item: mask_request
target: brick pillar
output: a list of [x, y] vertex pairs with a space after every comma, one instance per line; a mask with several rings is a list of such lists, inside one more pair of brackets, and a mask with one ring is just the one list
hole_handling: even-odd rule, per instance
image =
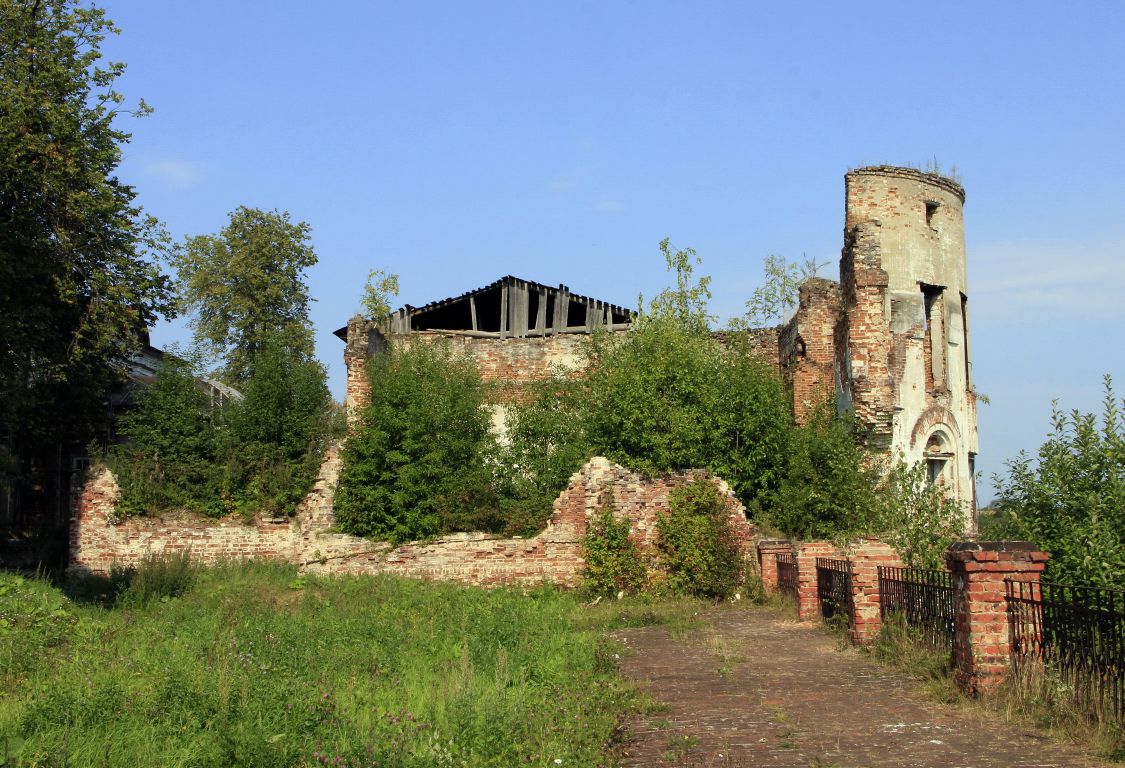
[[346, 372], [345, 408], [348, 426], [352, 429], [357, 423], [361, 412], [370, 402], [370, 383], [367, 372], [367, 361], [374, 350], [370, 349], [373, 333], [381, 340], [381, 336], [374, 328], [373, 324], [360, 315], [356, 315], [349, 320], [347, 326], [347, 344], [344, 355]]
[[860, 539], [850, 544], [847, 551], [851, 581], [851, 614], [849, 618], [849, 636], [854, 644], [868, 644], [875, 641], [881, 628], [880, 588], [877, 567], [902, 567], [902, 562], [897, 552], [891, 546], [876, 539]]
[[817, 587], [816, 558], [841, 558], [841, 550], [829, 541], [804, 542], [796, 547], [796, 557], [798, 576], [798, 618], [802, 620], [814, 620], [820, 616], [820, 608]]
[[1037, 583], [1049, 556], [1028, 542], [966, 542], [954, 543], [946, 552], [946, 561], [952, 575], [954, 623], [953, 657], [956, 681], [961, 688], [972, 695], [986, 694], [1002, 680], [1010, 662], [1010, 640], [1004, 579]]
[[764, 588], [769, 592], [776, 592], [778, 587], [777, 556], [780, 554], [793, 552], [793, 544], [789, 540], [771, 539], [764, 539], [757, 542], [757, 552], [759, 568]]

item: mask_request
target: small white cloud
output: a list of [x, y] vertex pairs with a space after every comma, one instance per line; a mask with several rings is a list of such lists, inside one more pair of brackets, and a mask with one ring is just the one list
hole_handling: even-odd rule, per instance
[[177, 188], [187, 188], [195, 186], [201, 181], [203, 176], [202, 169], [198, 164], [183, 160], [167, 158], [149, 162], [144, 169], [145, 173], [151, 177], [169, 186]]
[[617, 212], [623, 210], [624, 206], [622, 202], [618, 200], [605, 197], [598, 197], [593, 203], [594, 209], [601, 212]]
[[969, 254], [970, 274], [970, 298], [977, 313], [982, 312], [998, 320], [1025, 323], [1032, 317], [1043, 315], [1065, 315], [1077, 318], [1103, 319], [1125, 315], [1125, 303], [1121, 298], [1125, 293], [1125, 239], [1116, 238], [1108, 240], [1071, 242], [1041, 241], [1019, 241], [995, 243], [972, 248]]

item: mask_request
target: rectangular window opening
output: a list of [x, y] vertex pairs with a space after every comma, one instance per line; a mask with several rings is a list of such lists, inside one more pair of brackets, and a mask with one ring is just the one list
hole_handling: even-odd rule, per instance
[[925, 201], [925, 214], [927, 226], [934, 227], [934, 217], [940, 205], [937, 201]]

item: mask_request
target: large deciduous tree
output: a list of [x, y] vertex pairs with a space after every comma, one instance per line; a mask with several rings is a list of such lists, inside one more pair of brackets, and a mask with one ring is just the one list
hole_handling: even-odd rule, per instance
[[225, 361], [223, 376], [236, 387], [247, 383], [254, 358], [267, 342], [278, 343], [299, 356], [313, 356], [313, 338], [309, 315], [309, 294], [304, 271], [318, 262], [310, 241], [310, 226], [304, 222], [293, 223], [288, 212], [267, 211], [241, 206], [231, 213], [228, 224], [217, 235], [191, 236], [172, 258], [178, 272], [184, 308], [195, 313], [191, 322], [197, 339]]
[[[131, 351], [137, 347], [146, 327], [172, 311], [170, 290], [157, 262], [167, 244], [162, 228], [135, 204], [135, 191], [116, 177], [122, 147], [131, 137], [117, 125], [125, 100], [113, 87], [125, 65], [101, 62], [100, 46], [106, 35], [117, 32], [102, 10], [83, 6], [72, 0], [0, 0], [0, 430], [10, 440], [54, 438], [60, 428], [73, 429], [95, 413]], [[148, 111], [142, 101], [132, 115]]]

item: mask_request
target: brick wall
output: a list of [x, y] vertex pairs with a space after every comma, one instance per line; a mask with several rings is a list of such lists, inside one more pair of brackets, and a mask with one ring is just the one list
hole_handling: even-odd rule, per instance
[[831, 399], [835, 392], [837, 363], [835, 335], [841, 312], [841, 296], [839, 283], [821, 278], [810, 278], [801, 285], [799, 293], [799, 305], [796, 314], [782, 329], [777, 344], [780, 363], [792, 396], [794, 418], [799, 423], [805, 423], [812, 410]]
[[1004, 580], [1038, 582], [1048, 559], [1047, 554], [1028, 542], [957, 542], [946, 553], [946, 561], [952, 575], [954, 620], [953, 658], [955, 679], [962, 689], [974, 695], [986, 694], [993, 690], [1006, 675], [1010, 659], [1010, 633]]
[[[72, 520], [70, 571], [76, 573], [107, 573], [112, 564], [135, 565], [148, 553], [191, 550], [192, 556], [206, 565], [233, 559], [280, 559], [319, 573], [377, 574], [383, 573], [483, 585], [554, 583], [570, 587], [578, 583], [583, 565], [581, 543], [588, 519], [612, 494], [615, 515], [632, 520], [634, 538], [643, 551], [655, 545], [657, 515], [667, 512], [671, 490], [695, 478], [708, 477], [702, 472], [682, 472], [649, 479], [602, 458], [594, 458], [572, 477], [567, 489], [556, 499], [547, 529], [534, 537], [505, 539], [478, 533], [452, 534], [432, 541], [396, 546], [333, 532], [332, 504], [340, 466], [339, 451], [334, 447], [326, 458], [314, 488], [292, 520], [214, 523], [188, 517], [143, 518], [114, 522], [113, 509], [118, 489], [112, 474], [103, 469], [93, 475], [83, 491]], [[746, 552], [752, 547], [753, 531], [738, 500], [723, 481], [715, 479]]]

